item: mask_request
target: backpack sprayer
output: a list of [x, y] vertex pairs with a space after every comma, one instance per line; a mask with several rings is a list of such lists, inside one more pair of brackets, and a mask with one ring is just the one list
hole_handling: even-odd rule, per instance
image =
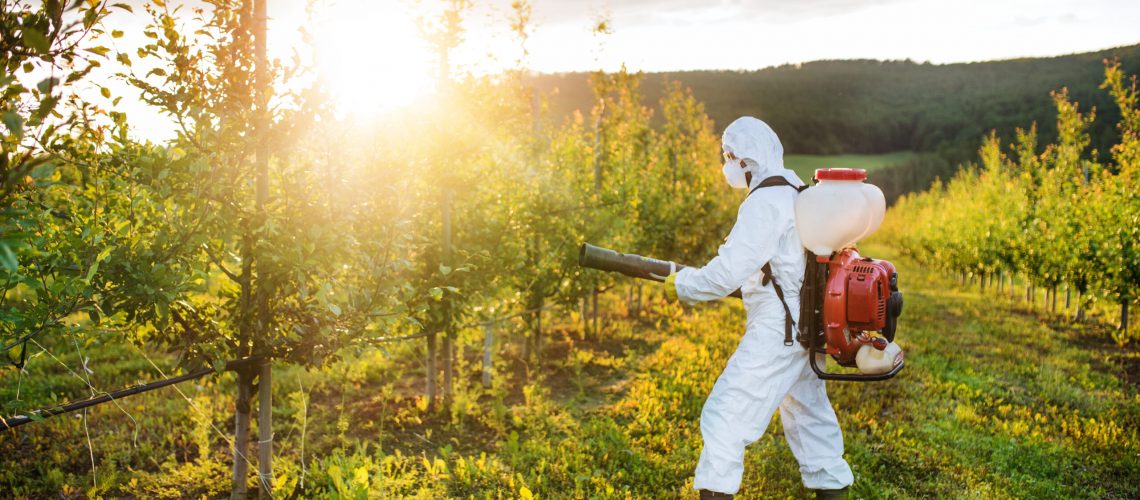
[[[815, 355], [809, 355], [809, 364], [820, 379], [851, 381], [877, 381], [894, 377], [904, 366], [902, 352], [893, 342], [904, 302], [898, 287], [898, 272], [890, 262], [863, 257], [854, 249], [853, 244], [877, 229], [885, 213], [885, 200], [878, 187], [863, 183], [867, 174], [861, 169], [817, 169], [815, 180], [820, 184], [810, 189], [796, 188], [802, 192], [796, 199], [797, 230], [806, 249], [806, 267], [800, 295], [800, 318], [795, 338], [811, 353], [828, 354], [841, 366], [858, 368], [861, 373], [831, 373], [819, 365]], [[580, 266], [656, 281], [669, 274], [672, 265], [678, 270], [687, 266], [632, 254], [626, 254], [584, 243], [578, 252]], [[759, 187], [790, 186], [781, 176], [763, 180]], [[737, 290], [728, 295], [741, 298], [741, 291]], [[782, 302], [783, 294], [773, 281]], [[876, 332], [881, 336], [872, 336], [868, 332]]]

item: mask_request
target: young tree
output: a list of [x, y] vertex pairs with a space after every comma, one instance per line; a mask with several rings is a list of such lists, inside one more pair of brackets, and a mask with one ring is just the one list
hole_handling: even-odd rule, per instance
[[1112, 148], [1112, 155], [1115, 165], [1116, 175], [1105, 176], [1103, 198], [1099, 208], [1103, 217], [1099, 232], [1102, 260], [1107, 291], [1121, 306], [1120, 333], [1117, 339], [1120, 344], [1128, 340], [1128, 326], [1129, 305], [1136, 300], [1140, 289], [1140, 250], [1137, 243], [1140, 239], [1140, 173], [1140, 94], [1137, 90], [1137, 77], [1133, 74], [1127, 81], [1118, 61], [1106, 64], [1105, 80], [1101, 87], [1108, 89], [1120, 110], [1121, 119], [1118, 125], [1121, 135], [1120, 142]]
[[116, 122], [95, 122], [100, 109], [75, 97], [75, 89], [106, 59], [107, 49], [98, 43], [108, 37], [98, 26], [110, 10], [103, 3], [66, 4], [52, 1], [37, 4], [17, 1], [3, 4], [0, 14], [0, 65], [5, 70], [0, 79], [0, 204], [0, 281], [0, 341], [13, 364], [22, 367], [28, 353], [28, 343], [44, 333], [63, 330], [65, 318], [82, 311], [96, 318], [103, 314], [98, 305], [107, 292], [96, 280], [100, 266], [111, 253], [101, 243], [108, 233], [119, 231], [125, 223], [121, 213], [109, 213], [106, 206], [120, 181], [108, 175], [98, 155], [104, 143], [113, 141], [121, 115], [114, 115]]

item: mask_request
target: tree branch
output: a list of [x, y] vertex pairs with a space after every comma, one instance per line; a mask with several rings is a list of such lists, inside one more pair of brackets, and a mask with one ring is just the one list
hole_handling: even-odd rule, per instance
[[217, 266], [221, 271], [235, 283], [242, 283], [242, 278], [224, 266], [221, 261], [213, 252], [207, 244], [202, 246], [213, 264]]

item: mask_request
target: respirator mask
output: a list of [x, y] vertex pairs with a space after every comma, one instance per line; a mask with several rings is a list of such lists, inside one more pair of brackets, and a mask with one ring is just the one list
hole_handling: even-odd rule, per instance
[[735, 156], [730, 150], [722, 154], [725, 160], [722, 170], [725, 177], [726, 181], [732, 188], [743, 189], [748, 187], [746, 172], [746, 167], [744, 161]]

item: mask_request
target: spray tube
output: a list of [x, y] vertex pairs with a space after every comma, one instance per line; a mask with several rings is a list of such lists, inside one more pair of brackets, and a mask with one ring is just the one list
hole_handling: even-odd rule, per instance
[[[606, 271], [617, 272], [631, 277], [661, 282], [663, 280], [654, 276], [668, 276], [672, 264], [679, 270], [687, 266], [633, 254], [624, 254], [608, 249], [595, 246], [584, 242], [579, 251], [579, 266]], [[732, 297], [741, 298], [741, 292], [739, 289], [728, 295]]]

